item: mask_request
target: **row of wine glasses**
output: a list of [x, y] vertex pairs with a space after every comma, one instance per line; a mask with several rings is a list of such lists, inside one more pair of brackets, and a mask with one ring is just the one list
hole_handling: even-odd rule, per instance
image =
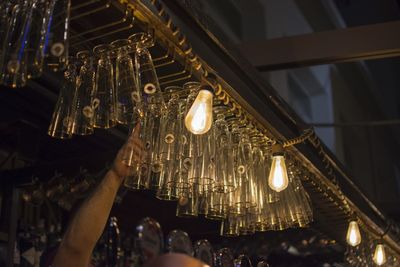
[[[132, 126], [139, 116], [143, 116], [143, 107], [144, 101], [152, 101], [156, 104], [155, 98], [162, 98], [161, 92], [151, 56], [147, 48], [153, 45], [152, 38], [148, 33], [135, 33], [127, 39], [116, 40], [110, 44], [103, 44], [95, 46], [93, 51], [81, 51], [77, 53], [76, 58], [70, 58], [70, 62], [64, 74], [64, 80], [48, 131], [49, 136], [63, 139], [72, 137], [72, 135], [91, 135], [96, 127], [106, 129], [113, 127], [118, 123], [125, 125]], [[135, 57], [130, 57], [133, 52]]]
[[379, 265], [390, 267], [395, 267], [400, 266], [400, 262], [394, 255], [387, 247], [385, 248], [386, 252], [384, 258], [384, 262], [381, 264], [377, 264], [374, 258], [376, 252], [374, 253], [377, 245], [376, 242], [365, 233], [363, 233], [363, 241], [360, 245], [356, 246], [347, 246], [344, 257], [345, 262], [350, 266], [354, 267], [369, 266], [381, 266]]
[[203, 213], [206, 218], [223, 221], [221, 234], [228, 235], [250, 234], [256, 231], [279, 230], [291, 227], [305, 227], [312, 219], [312, 212], [309, 199], [299, 180], [303, 174], [292, 158], [289, 165], [290, 186], [279, 194], [269, 188], [267, 181], [271, 160], [270, 143], [251, 125], [233, 115], [220, 101], [214, 100], [213, 111], [216, 115], [211, 130], [203, 135], [192, 134], [184, 125], [184, 118], [203, 85], [197, 82], [187, 82], [183, 87], [171, 86], [166, 88], [162, 99], [166, 101], [156, 112], [146, 103], [145, 116], [139, 121], [142, 125], [140, 136], [144, 145], [143, 157], [133, 158], [134, 152], [129, 146], [125, 152], [125, 163], [132, 167], [133, 175], [125, 179], [125, 186], [132, 190], [149, 189], [156, 191], [156, 197], [163, 200], [177, 200], [176, 215], [182, 217], [195, 217]]
[[[291, 168], [289, 172], [290, 181], [287, 189], [278, 193], [271, 200], [271, 195], [261, 195], [255, 205], [248, 207], [241, 212], [235, 211], [238, 205], [231, 208], [227, 207], [227, 214], [221, 224], [221, 230], [220, 234], [224, 236], [233, 236], [254, 234], [256, 232], [262, 232], [272, 230], [282, 230], [294, 227], [306, 227], [313, 219], [313, 215], [308, 194], [306, 193], [301, 184], [300, 179], [302, 173], [296, 172]], [[258, 194], [262, 194], [269, 187], [260, 181], [256, 186], [256, 190]], [[259, 181], [265, 179], [265, 175], [259, 177]]]
[[[313, 218], [309, 199], [301, 184], [299, 169], [294, 160], [290, 160], [289, 169], [291, 182], [288, 188], [278, 193], [270, 188], [267, 181], [272, 155], [270, 142], [253, 125], [231, 113], [221, 101], [214, 98], [211, 113], [215, 114], [210, 130], [203, 134], [196, 134], [188, 130], [183, 121], [200, 92], [209, 86], [198, 82], [186, 82], [183, 87], [169, 86], [161, 90], [151, 56], [148, 49], [153, 43], [152, 36], [146, 33], [135, 33], [127, 39], [116, 40], [110, 44], [97, 45], [92, 51], [79, 51], [65, 72], [65, 82], [60, 94], [48, 133], [53, 137], [68, 138], [74, 135], [91, 135], [95, 128], [109, 128], [119, 124], [127, 125], [133, 134], [134, 129], [141, 130], [138, 135], [145, 147], [138, 158], [134, 147], [128, 145], [123, 152], [123, 162], [132, 169], [132, 175], [126, 178], [124, 183], [126, 187], [132, 190], [150, 189], [156, 191], [156, 197], [163, 200], [177, 200], [177, 216], [192, 217], [203, 213], [207, 218], [223, 221], [222, 234], [229, 235], [250, 234], [256, 231], [277, 230], [292, 227], [306, 226]], [[140, 123], [140, 128], [134, 127]]]
[[62, 208], [69, 211], [78, 200], [86, 197], [90, 189], [95, 186], [98, 175], [89, 174], [86, 169], [80, 169], [79, 173], [72, 177], [68, 177], [57, 173], [47, 182], [40, 182], [38, 178], [33, 179], [32, 184], [25, 186], [22, 192], [22, 198], [25, 202], [35, 206], [40, 206], [48, 200], [57, 204]]
[[64, 69], [68, 62], [68, 38], [70, 10], [70, 0], [12, 0], [0, 2], [0, 84], [11, 87], [21, 87], [25, 86], [28, 79], [37, 77], [41, 75], [45, 67], [53, 71], [58, 71]]

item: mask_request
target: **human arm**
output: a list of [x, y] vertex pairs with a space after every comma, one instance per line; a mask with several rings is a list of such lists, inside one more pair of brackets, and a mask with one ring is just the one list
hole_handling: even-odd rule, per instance
[[84, 201], [69, 225], [58, 250], [53, 263], [52, 267], [87, 267], [90, 261], [91, 255], [94, 248], [104, 229], [117, 192], [124, 178], [131, 174], [130, 168], [122, 163], [122, 157], [124, 149], [133, 147], [136, 157], [139, 158], [143, 150], [143, 145], [139, 139], [140, 125], [137, 124], [133, 133], [126, 144], [121, 148], [116, 157], [112, 168], [107, 173], [103, 179], [96, 188], [89, 198]]

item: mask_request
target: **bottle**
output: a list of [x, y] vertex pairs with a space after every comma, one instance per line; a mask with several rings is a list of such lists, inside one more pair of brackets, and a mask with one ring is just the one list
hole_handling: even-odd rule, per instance
[[112, 216], [109, 220], [106, 230], [105, 237], [105, 248], [106, 252], [105, 265], [107, 267], [116, 267], [118, 263], [120, 255], [121, 248], [120, 247], [120, 233], [117, 222], [117, 218]]

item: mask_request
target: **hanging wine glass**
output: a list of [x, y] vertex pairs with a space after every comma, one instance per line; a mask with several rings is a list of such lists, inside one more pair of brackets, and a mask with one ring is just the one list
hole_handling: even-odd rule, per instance
[[93, 121], [94, 111], [98, 106], [99, 103], [93, 101], [93, 96], [95, 77], [95, 73], [93, 69], [91, 55], [89, 51], [81, 51], [77, 53], [77, 58], [84, 63], [83, 64], [80, 69], [79, 75], [76, 81], [76, 89], [72, 106], [75, 112], [72, 118], [72, 130], [73, 134], [80, 135], [88, 135], [93, 134]]
[[38, 1], [39, 0], [30, 1], [26, 0], [24, 1], [20, 1], [15, 4], [11, 12], [11, 15], [5, 39], [3, 41], [3, 56], [2, 60], [3, 64], [1, 74], [1, 80], [4, 85], [15, 88], [25, 86], [27, 81], [27, 76], [26, 53], [25, 49], [28, 43], [28, 39], [32, 21], [32, 17], [33, 11]]
[[193, 164], [189, 172], [189, 179], [192, 184], [198, 184], [199, 194], [207, 193], [212, 191], [214, 186], [216, 172], [215, 157], [215, 141], [213, 137], [213, 128], [209, 132], [199, 137], [203, 140], [200, 142], [203, 144], [202, 148], [202, 152], [200, 156], [193, 158]]
[[256, 220], [256, 230], [258, 231], [279, 230], [279, 220], [276, 209], [276, 205], [278, 201], [271, 203], [267, 202], [264, 206], [263, 209], [260, 209], [261, 213], [257, 215], [262, 218], [260, 219], [262, 220]]
[[[245, 172], [248, 183], [250, 195], [248, 199], [250, 204], [249, 208], [257, 207], [257, 201], [258, 197], [257, 193], [257, 185], [256, 178], [254, 174], [254, 165], [253, 152], [252, 145], [250, 139], [250, 135], [253, 130], [253, 125], [245, 125], [247, 126], [243, 129], [241, 131], [239, 146], [239, 157], [238, 155], [239, 162], [243, 162], [245, 167]], [[252, 214], [254, 211], [251, 209]]]
[[254, 207], [250, 207], [248, 208], [247, 208], [244, 214], [245, 215], [242, 215], [238, 216], [238, 221], [239, 235], [251, 235], [255, 233], [255, 214], [256, 212]]
[[[4, 40], [6, 31], [8, 28], [9, 21], [11, 10], [14, 4], [13, 1], [2, 1], [0, 4], [0, 40]], [[2, 56], [3, 48], [0, 42], [0, 59]], [[0, 65], [1, 67], [1, 62]]]
[[197, 185], [193, 185], [189, 179], [189, 172], [191, 168], [192, 164], [190, 149], [189, 139], [188, 137], [189, 133], [186, 128], [183, 122], [186, 114], [186, 107], [187, 103], [186, 99], [180, 99], [179, 104], [178, 123], [179, 121], [179, 131], [177, 145], [178, 143], [177, 153], [178, 165], [174, 183], [178, 197], [178, 202], [176, 215], [179, 217], [197, 217], [199, 212], [199, 199]]
[[51, 15], [49, 11], [49, 7], [48, 2], [43, 0], [39, 0], [33, 7], [32, 20], [31, 29], [29, 33], [28, 43], [25, 49], [27, 56], [27, 76], [29, 79], [37, 77], [41, 75], [43, 70], [44, 51], [43, 50], [45, 43], [46, 37], [45, 39], [48, 24]]
[[202, 186], [200, 185], [195, 183], [194, 185], [193, 183], [194, 188], [197, 190], [198, 194], [199, 208], [198, 207], [199, 214], [204, 215], [206, 215], [208, 211], [209, 207], [209, 197], [211, 192], [205, 191], [201, 191], [199, 188]]
[[47, 3], [49, 4], [48, 11], [50, 14], [50, 19], [47, 25], [47, 29], [46, 33], [41, 33], [46, 37], [46, 42], [44, 46], [44, 53], [46, 57], [47, 66], [53, 71], [59, 71], [64, 69], [68, 65], [69, 45], [69, 32], [70, 14], [71, 4], [70, 0], [51, 0]]
[[232, 213], [229, 213], [226, 217], [221, 223], [220, 235], [229, 237], [238, 236], [239, 234], [239, 220], [237, 215]]
[[[159, 184], [159, 179], [150, 180], [157, 175], [152, 175], [151, 167], [152, 159], [156, 152], [153, 148], [157, 145], [159, 134], [159, 121], [161, 114], [161, 110], [153, 106], [149, 105], [148, 98], [141, 85], [141, 73], [144, 67], [140, 70], [140, 63], [145, 67], [148, 62], [152, 63], [149, 52], [147, 57], [142, 57], [138, 58], [137, 53], [138, 48], [145, 49], [148, 53], [146, 46], [150, 44], [151, 36], [142, 33], [133, 35], [128, 39], [129, 47], [135, 51], [135, 57], [136, 79], [128, 74], [133, 72], [133, 66], [132, 61], [127, 53], [126, 46], [120, 48], [121, 63], [125, 62], [127, 67], [125, 70], [129, 69], [128, 73], [123, 73], [124, 68], [121, 68], [121, 75], [127, 80], [119, 85], [128, 89], [124, 92], [130, 92], [130, 96], [133, 106], [133, 125], [139, 123], [141, 126], [139, 136], [144, 145], [144, 150], [139, 162], [135, 161], [134, 155], [134, 151], [128, 147], [124, 152], [123, 158], [123, 162], [132, 168], [134, 175], [125, 180], [125, 184], [128, 188], [135, 189], [143, 187], [157, 189]], [[161, 166], [157, 166], [156, 170], [161, 172]], [[148, 110], [157, 110], [156, 115]], [[153, 82], [158, 85], [158, 79]], [[118, 77], [117, 79], [117, 93], [118, 91]], [[162, 94], [159, 89], [157, 95]], [[125, 99], [129, 96], [124, 93]]]
[[235, 175], [237, 178], [238, 186], [238, 190], [236, 190], [236, 202], [235, 213], [239, 215], [245, 215], [247, 209], [256, 205], [256, 193], [252, 166], [253, 162], [251, 148], [248, 135], [236, 124], [232, 124], [233, 149], [235, 156], [236, 171]]
[[295, 208], [296, 213], [296, 225], [300, 227], [307, 227], [312, 220], [313, 216], [309, 198], [301, 183], [300, 178], [303, 174], [300, 169], [300, 166], [296, 164], [293, 160], [290, 161], [288, 173], [289, 177], [289, 183], [288, 187], [290, 186], [288, 193], [290, 197], [288, 201], [290, 206]]
[[176, 216], [179, 217], [185, 217], [183, 218], [192, 217], [197, 217], [199, 213], [199, 205], [198, 190], [193, 188], [193, 187], [197, 186], [195, 185], [189, 187], [182, 191], [177, 203]]
[[264, 231], [268, 230], [266, 221], [264, 217], [265, 214], [264, 211], [269, 204], [267, 200], [265, 190], [268, 186], [266, 177], [265, 172], [265, 167], [264, 162], [265, 162], [263, 153], [261, 149], [261, 137], [258, 135], [256, 135], [251, 138], [253, 149], [253, 158], [254, 176], [256, 180], [257, 196], [257, 206], [255, 209], [255, 226], [257, 231]]
[[161, 173], [162, 169], [162, 164], [159, 157], [160, 145], [160, 123], [161, 117], [166, 108], [164, 100], [152, 59], [151, 55], [147, 48], [153, 45], [153, 38], [149, 34], [143, 33], [137, 33], [129, 37], [129, 41], [135, 46], [135, 63], [138, 86], [142, 95], [143, 107], [145, 111], [145, 119], [146, 121], [143, 128], [145, 140], [145, 147], [150, 158], [149, 186], [151, 189], [158, 190], [160, 186]]
[[[130, 167], [131, 175], [125, 178], [124, 182], [124, 186], [131, 190], [149, 189], [148, 183], [149, 163], [149, 158], [145, 147], [142, 150], [138, 151], [134, 143], [131, 143], [132, 139], [129, 137], [127, 144], [125, 144], [122, 158], [123, 158], [122, 162]], [[143, 126], [146, 121], [138, 115], [137, 123], [132, 124], [130, 125], [131, 129], [128, 131], [132, 134], [137, 134], [139, 141], [143, 144], [144, 137], [143, 136]], [[134, 132], [139, 130], [139, 133]], [[141, 128], [137, 128], [138, 125]]]
[[165, 89], [166, 93], [171, 96], [167, 104], [167, 108], [161, 118], [160, 127], [160, 137], [159, 144], [160, 142], [159, 159], [160, 163], [163, 167], [161, 171], [160, 180], [160, 187], [156, 195], [158, 199], [172, 200], [176, 200], [177, 197], [176, 192], [176, 188], [174, 179], [177, 175], [177, 158], [178, 144], [177, 140], [179, 135], [180, 126], [179, 115], [180, 103], [179, 94], [182, 90], [182, 87], [170, 86]]
[[134, 122], [134, 99], [140, 100], [140, 96], [138, 96], [138, 91], [136, 90], [137, 84], [134, 73], [134, 67], [132, 59], [129, 54], [130, 44], [128, 40], [122, 39], [121, 40], [117, 40], [111, 43], [111, 46], [117, 55], [116, 60], [116, 71], [115, 75], [116, 83], [116, 119], [119, 123], [124, 124], [130, 124]]
[[94, 127], [99, 128], [107, 129], [116, 125], [116, 118], [115, 114], [116, 108], [115, 92], [114, 83], [113, 66], [110, 55], [110, 51], [111, 47], [106, 44], [102, 44], [94, 47], [93, 52], [97, 57], [97, 66], [95, 82], [95, 87], [93, 97], [93, 102], [97, 107], [94, 111], [94, 120], [93, 118]]
[[214, 112], [217, 113], [216, 119], [213, 126], [214, 130], [213, 131], [215, 143], [215, 150], [217, 151], [215, 160], [216, 162], [216, 176], [215, 181], [214, 190], [219, 192], [226, 193], [233, 191], [235, 189], [236, 185], [234, 166], [234, 157], [232, 145], [232, 141], [231, 134], [228, 127], [228, 124], [225, 120], [225, 115], [223, 114], [227, 112], [227, 107], [220, 103], [215, 103], [214, 106]]
[[[148, 48], [154, 45], [154, 41], [152, 36], [146, 33], [141, 32], [132, 35], [128, 38], [130, 42], [135, 48], [135, 65], [137, 72], [137, 79], [140, 90], [142, 92], [144, 104], [147, 108], [151, 108], [150, 104], [151, 105], [162, 104], [160, 105], [165, 106], [164, 101], [158, 79], [150, 52], [149, 53]], [[156, 112], [156, 110], [152, 110], [152, 112]]]
[[207, 210], [205, 216], [207, 219], [218, 220], [222, 220], [226, 217], [227, 213], [227, 206], [225, 205], [226, 193], [219, 191], [213, 191], [215, 192], [211, 192], [205, 193], [207, 197]]
[[75, 92], [76, 84], [76, 64], [71, 62], [64, 73], [64, 81], [60, 91], [59, 95], [53, 114], [48, 131], [48, 135], [57, 138], [63, 139], [72, 137], [72, 119], [74, 116], [73, 101]]

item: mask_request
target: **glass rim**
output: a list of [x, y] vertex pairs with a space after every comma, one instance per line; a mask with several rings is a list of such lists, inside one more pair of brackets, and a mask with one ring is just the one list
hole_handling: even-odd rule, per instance
[[141, 47], [149, 47], [154, 45], [153, 36], [152, 38], [151, 34], [144, 32], [139, 32], [133, 34], [128, 37], [130, 44], [137, 46], [139, 43]]
[[91, 52], [88, 50], [83, 50], [76, 53], [76, 58], [81, 59], [86, 59], [91, 57]]
[[111, 48], [118, 49], [129, 46], [130, 43], [128, 39], [118, 39], [110, 43]]
[[196, 89], [200, 89], [200, 87], [201, 83], [196, 81], [188, 81], [190, 82], [186, 82], [183, 86], [183, 89], [186, 90]]
[[98, 44], [100, 45], [96, 45], [93, 49], [93, 53], [97, 54], [101, 54], [105, 53], [110, 52], [111, 48], [111, 45], [109, 44]]

